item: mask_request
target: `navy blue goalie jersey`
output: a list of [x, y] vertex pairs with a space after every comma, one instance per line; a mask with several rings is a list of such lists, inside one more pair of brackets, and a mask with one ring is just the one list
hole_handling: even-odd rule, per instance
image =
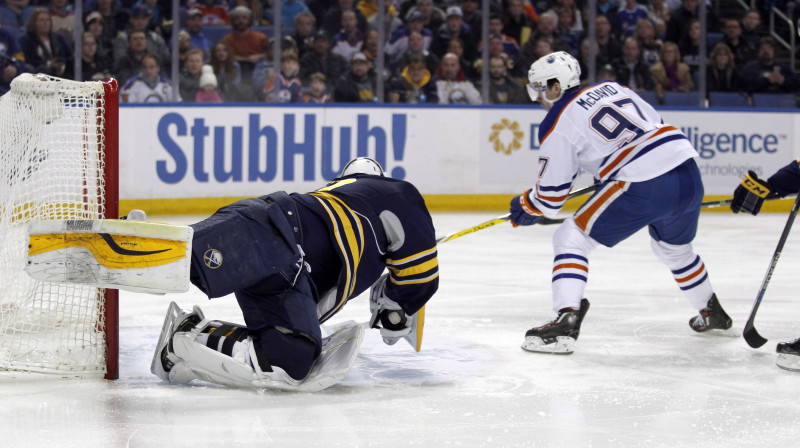
[[[422, 197], [413, 185], [405, 181], [372, 175], [357, 174], [334, 180], [323, 188], [309, 193], [291, 195], [292, 199], [309, 210], [326, 225], [332, 246], [341, 262], [335, 289], [319, 293], [318, 312], [321, 324], [342, 308], [348, 300], [368, 289], [381, 275], [386, 267], [390, 271], [385, 294], [398, 303], [408, 315], [415, 314], [437, 291], [439, 274], [435, 231], [432, 220]], [[306, 252], [314, 250], [314, 246], [305, 248]]]

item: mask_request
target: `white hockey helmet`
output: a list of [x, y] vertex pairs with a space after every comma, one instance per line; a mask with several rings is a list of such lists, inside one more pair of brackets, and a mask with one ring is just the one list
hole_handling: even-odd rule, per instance
[[[579, 86], [581, 73], [579, 62], [571, 55], [563, 51], [559, 51], [551, 53], [540, 58], [531, 65], [528, 75], [529, 83], [527, 87], [530, 98], [535, 102], [541, 99], [550, 103], [543, 94], [547, 87], [547, 82], [551, 79], [556, 79], [560, 84], [562, 93], [571, 88]], [[560, 97], [551, 102], [557, 101]]]
[[379, 163], [373, 159], [368, 157], [359, 157], [350, 161], [344, 168], [340, 176], [341, 177], [359, 173], [364, 174], [375, 175], [385, 177], [385, 172]]

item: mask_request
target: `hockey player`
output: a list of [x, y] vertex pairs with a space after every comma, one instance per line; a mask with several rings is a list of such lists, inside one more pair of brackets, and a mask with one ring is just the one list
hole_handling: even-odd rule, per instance
[[671, 271], [676, 283], [699, 313], [688, 322], [695, 332], [730, 329], [732, 322], [721, 306], [712, 288], [704, 263], [692, 249], [704, 190], [694, 158], [697, 152], [680, 130], [663, 122], [655, 110], [631, 90], [615, 82], [600, 82], [583, 89], [579, 88], [580, 68], [577, 60], [565, 52], [555, 52], [540, 58], [530, 68], [528, 90], [531, 100], [540, 102], [548, 112], [538, 131], [541, 146], [536, 186], [511, 200], [510, 219], [515, 226], [536, 224], [543, 216], [552, 217], [561, 209], [579, 172], [583, 170], [592, 174], [598, 183], [596, 192], [575, 214], [560, 225], [553, 238], [555, 256], [552, 277], [553, 308], [558, 314], [554, 321], [528, 330], [522, 348], [529, 351], [555, 353], [571, 353], [590, 303], [583, 296], [588, 276], [588, 255], [599, 244], [612, 247], [646, 226], [650, 232], [652, 251]]
[[[278, 192], [263, 197], [243, 200], [223, 208], [207, 219], [194, 225], [190, 280], [211, 299], [234, 293], [247, 326], [207, 319], [196, 305], [192, 312], [180, 311], [174, 303], [170, 306], [151, 367], [153, 373], [166, 381], [182, 383], [197, 379], [233, 386], [315, 391], [329, 386], [343, 378], [355, 358], [364, 331], [360, 325], [344, 326], [324, 340], [319, 325], [333, 316], [350, 300], [370, 287], [371, 327], [380, 329], [384, 342], [391, 344], [402, 338], [413, 338], [418, 312], [438, 288], [438, 262], [434, 228], [423, 198], [411, 183], [386, 177], [380, 165], [370, 158], [357, 158], [346, 165], [340, 177], [318, 190], [304, 194]], [[386, 267], [390, 273], [380, 276]]]
[[[800, 161], [795, 160], [776, 172], [766, 180], [759, 179], [755, 171], [750, 171], [745, 175], [740, 184], [735, 190], [731, 208], [734, 213], [742, 212], [757, 215], [760, 211], [764, 200], [782, 197], [800, 192]], [[775, 363], [783, 369], [800, 372], [800, 337], [790, 342], [778, 343], [777, 348], [778, 356]]]

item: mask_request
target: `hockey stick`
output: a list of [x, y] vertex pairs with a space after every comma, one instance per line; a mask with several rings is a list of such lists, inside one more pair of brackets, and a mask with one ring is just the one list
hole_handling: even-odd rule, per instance
[[[728, 198], [728, 199], [712, 201], [707, 201], [700, 204], [700, 209], [722, 207], [729, 206], [733, 203], [733, 198]], [[558, 224], [562, 223], [566, 218], [559, 218], [551, 219], [545, 218], [538, 223], [544, 225]], [[789, 195], [785, 197], [764, 198], [764, 200], [768, 201], [784, 199], [795, 197], [795, 195]]]
[[[437, 238], [436, 242], [439, 244], [485, 229], [507, 221], [511, 218], [509, 213], [466, 229], [448, 234], [442, 237]], [[594, 192], [596, 188], [596, 185], [592, 185], [575, 191], [569, 194], [567, 199], [570, 199]], [[559, 223], [564, 220], [544, 218], [538, 223], [547, 225], [550, 224]]]
[[794, 203], [772, 258], [767, 272], [764, 278], [760, 289], [756, 298], [748, 320], [745, 325], [743, 332], [743, 336], [748, 345], [753, 348], [758, 348], [764, 345], [768, 340], [764, 338], [759, 334], [754, 326], [754, 321], [756, 313], [763, 298], [767, 287], [777, 263], [794, 221], [798, 212], [798, 207], [800, 207], [800, 196], [798, 196]]

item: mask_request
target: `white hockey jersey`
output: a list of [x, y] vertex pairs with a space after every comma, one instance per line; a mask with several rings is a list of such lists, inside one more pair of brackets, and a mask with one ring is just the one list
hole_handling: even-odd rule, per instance
[[541, 124], [539, 131], [540, 150], [539, 165], [539, 179], [529, 198], [533, 206], [546, 216], [554, 216], [564, 204], [575, 180], [582, 169], [601, 181], [616, 180], [634, 182], [646, 181], [665, 173], [698, 154], [681, 130], [664, 123], [655, 109], [631, 90], [615, 82], [607, 81], [567, 92], [552, 107]]

